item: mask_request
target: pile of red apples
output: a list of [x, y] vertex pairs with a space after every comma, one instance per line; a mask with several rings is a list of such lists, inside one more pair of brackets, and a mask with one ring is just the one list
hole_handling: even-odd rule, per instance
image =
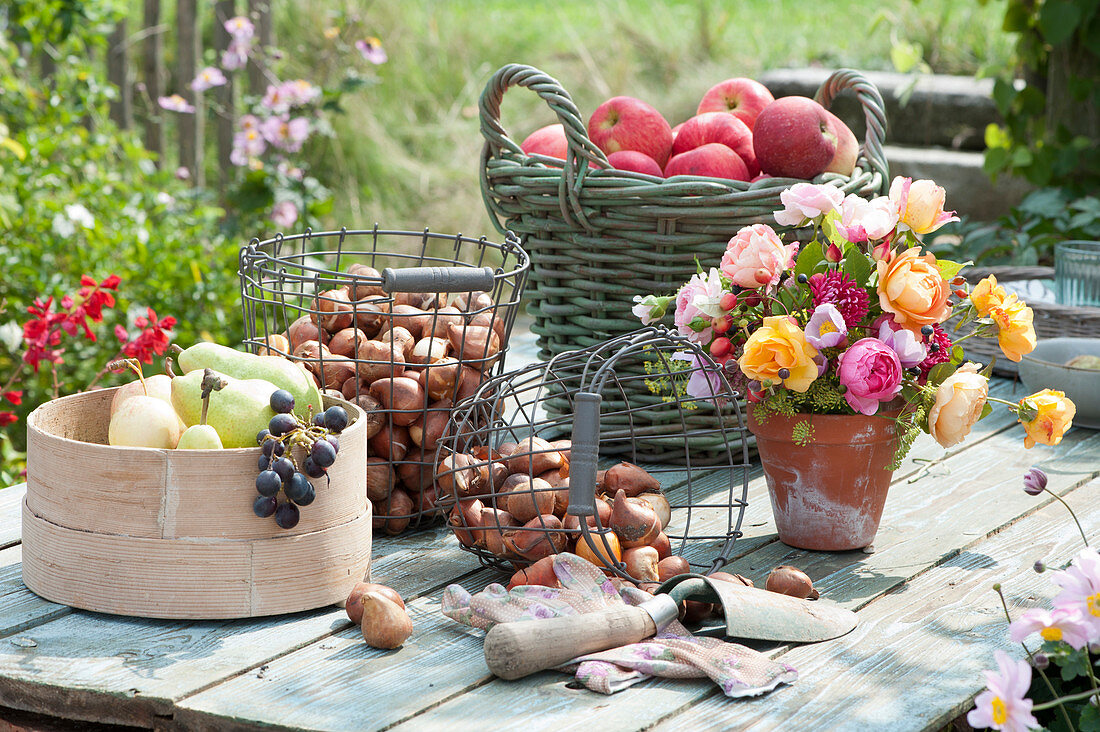
[[[706, 91], [693, 117], [672, 128], [657, 109], [634, 97], [616, 96], [599, 105], [587, 123], [589, 139], [606, 154], [612, 168], [666, 178], [681, 175], [702, 176], [750, 182], [766, 176], [811, 179], [826, 171], [851, 176], [859, 149], [855, 136], [845, 123], [812, 99], [796, 95], [775, 99], [763, 84], [745, 77], [725, 80]], [[565, 161], [568, 141], [561, 123], [540, 128], [525, 139], [520, 148], [529, 155], [540, 155]]]

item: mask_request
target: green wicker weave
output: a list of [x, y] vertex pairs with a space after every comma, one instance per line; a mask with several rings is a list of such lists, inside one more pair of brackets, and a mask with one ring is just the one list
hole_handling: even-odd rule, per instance
[[[526, 293], [542, 360], [576, 348], [591, 346], [640, 327], [631, 311], [633, 295], [672, 293], [696, 272], [697, 261], [705, 267], [716, 266], [730, 239], [741, 227], [755, 223], [775, 224], [772, 213], [782, 207], [778, 194], [800, 180], [770, 177], [753, 183], [685, 175], [664, 179], [609, 168], [606, 157], [587, 136], [586, 121], [558, 81], [532, 66], [509, 64], [493, 74], [480, 99], [481, 131], [485, 141], [479, 173], [484, 202], [497, 229], [517, 233], [533, 264]], [[883, 101], [877, 89], [858, 72], [844, 68], [833, 73], [815, 95], [826, 108], [839, 92], [853, 89], [863, 106], [867, 131], [855, 172], [849, 177], [825, 173], [813, 182], [833, 182], [846, 193], [872, 194], [885, 191], [890, 181], [883, 147], [886, 125]], [[545, 100], [563, 125], [569, 142], [565, 166], [551, 158], [526, 155], [507, 133], [498, 118], [504, 91], [513, 86], [529, 87]]]

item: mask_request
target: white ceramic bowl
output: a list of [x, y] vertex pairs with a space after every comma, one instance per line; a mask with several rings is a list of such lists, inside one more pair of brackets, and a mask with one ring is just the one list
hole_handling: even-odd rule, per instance
[[1073, 421], [1075, 426], [1100, 429], [1100, 370], [1064, 366], [1066, 362], [1079, 355], [1086, 354], [1100, 357], [1100, 338], [1085, 338], [1063, 337], [1039, 341], [1032, 353], [1023, 356], [1019, 364], [1019, 374], [1030, 394], [1045, 388], [1062, 391], [1076, 406], [1076, 415]]

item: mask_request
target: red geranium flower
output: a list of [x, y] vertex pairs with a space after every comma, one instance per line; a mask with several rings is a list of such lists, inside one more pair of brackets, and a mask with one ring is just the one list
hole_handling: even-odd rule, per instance
[[17, 421], [18, 417], [13, 412], [7, 411], [2, 411], [0, 414], [0, 428], [5, 427]]
[[153, 355], [162, 355], [170, 343], [170, 337], [168, 333], [177, 322], [174, 317], [168, 316], [158, 320], [155, 311], [151, 308], [147, 308], [148, 317], [140, 316], [135, 319], [135, 325], [143, 330], [139, 336], [122, 347], [123, 354], [131, 358], [135, 358], [144, 363], [152, 363]]

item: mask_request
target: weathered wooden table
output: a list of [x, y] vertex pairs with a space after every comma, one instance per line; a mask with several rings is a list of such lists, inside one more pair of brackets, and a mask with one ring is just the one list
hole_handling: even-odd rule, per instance
[[[966, 710], [982, 685], [981, 670], [992, 667], [995, 648], [1013, 649], [993, 583], [1000, 582], [1014, 607], [1046, 604], [1055, 592], [1048, 576], [1034, 573], [1033, 561], [1064, 562], [1081, 548], [1081, 539], [1062, 506], [1048, 496], [1032, 497], [1022, 491], [1022, 473], [1037, 464], [1050, 475], [1050, 487], [1074, 507], [1089, 534], [1100, 536], [1100, 432], [1075, 429], [1055, 448], [1022, 449], [1022, 430], [1002, 408], [977, 425], [965, 444], [945, 452], [927, 438], [920, 440], [895, 478], [873, 552], [816, 553], [790, 549], [776, 540], [764, 480], [756, 473], [733, 569], [760, 582], [772, 566], [785, 563], [805, 568], [828, 599], [859, 612], [860, 626], [846, 637], [815, 645], [770, 649], [801, 672], [798, 682], [752, 700], [727, 700], [710, 681], [649, 680], [609, 697], [573, 687], [568, 676], [547, 671], [517, 682], [504, 682], [489, 675], [482, 656], [482, 636], [443, 617], [439, 611], [441, 588], [454, 582], [474, 591], [506, 577], [483, 568], [443, 529], [394, 538], [377, 537], [372, 579], [394, 586], [407, 600], [416, 632], [402, 648], [389, 652], [370, 649], [339, 608], [251, 621], [173, 622], [122, 618], [75, 610], [37, 598], [20, 580], [20, 485], [0, 493], [0, 705], [59, 717], [159, 729], [489, 730], [646, 729], [662, 730], [767, 729], [935, 730]], [[1002, 396], [1021, 398], [1002, 380], [993, 389]]]

